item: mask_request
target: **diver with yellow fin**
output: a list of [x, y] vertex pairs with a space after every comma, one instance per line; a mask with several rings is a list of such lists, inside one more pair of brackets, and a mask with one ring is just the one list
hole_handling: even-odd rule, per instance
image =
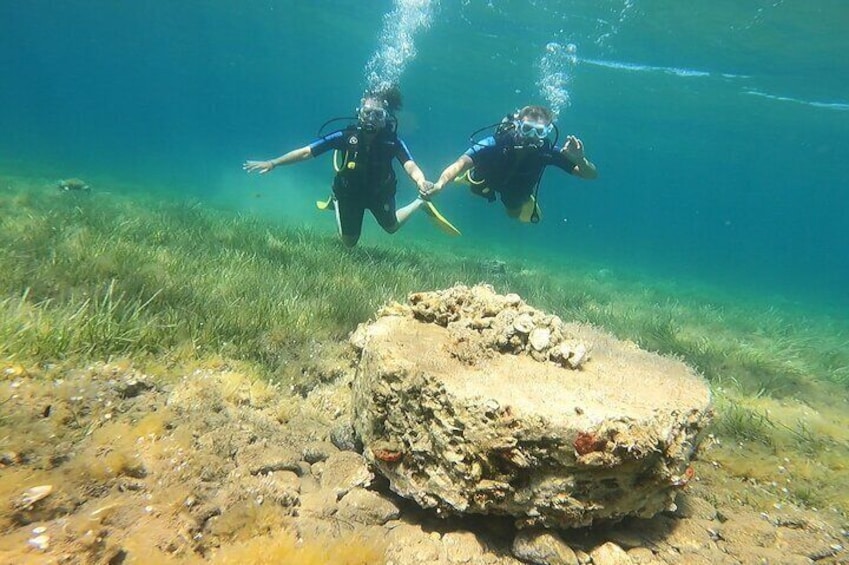
[[397, 135], [397, 120], [392, 113], [401, 108], [401, 95], [396, 86], [379, 93], [366, 93], [357, 111], [356, 121], [343, 129], [321, 136], [321, 132], [328, 123], [346, 118], [333, 118], [319, 128], [319, 138], [310, 144], [268, 161], [246, 161], [242, 168], [247, 172], [267, 173], [278, 166], [291, 164], [315, 157], [333, 149], [335, 175], [329, 200], [315, 202], [320, 210], [334, 210], [341, 240], [346, 247], [354, 247], [359, 240], [365, 209], [369, 210], [384, 231], [394, 234], [419, 208], [424, 207], [432, 219], [436, 217], [439, 225], [446, 232], [459, 236], [459, 231], [438, 214], [432, 204], [420, 197], [398, 210], [395, 201], [397, 181], [393, 165], [396, 159], [416, 185], [420, 194], [426, 193], [432, 186], [413, 159], [406, 145]]
[[[582, 142], [575, 136], [568, 136], [563, 147], [556, 146], [559, 131], [554, 123], [554, 114], [546, 107], [533, 105], [525, 107], [506, 117], [500, 122], [480, 129], [472, 134], [471, 147], [452, 164], [443, 171], [436, 183], [419, 191], [422, 197], [428, 199], [443, 189], [451, 181], [468, 184], [473, 194], [494, 202], [498, 193], [508, 215], [523, 222], [538, 223], [542, 217], [538, 202], [538, 190], [545, 167], [552, 165], [581, 178], [592, 179], [597, 177], [596, 167], [585, 156]], [[492, 127], [496, 128], [494, 134], [479, 141], [474, 141], [474, 135]], [[556, 134], [553, 143], [548, 138], [553, 130]]]

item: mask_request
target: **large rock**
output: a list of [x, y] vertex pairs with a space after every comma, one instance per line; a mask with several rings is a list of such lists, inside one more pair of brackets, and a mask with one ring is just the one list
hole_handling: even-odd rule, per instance
[[384, 307], [375, 323], [360, 326], [351, 339], [361, 354], [353, 387], [354, 426], [363, 442], [365, 458], [388, 479], [393, 490], [425, 507], [452, 514], [478, 513], [515, 516], [520, 526], [576, 527], [633, 516], [648, 517], [672, 505], [676, 492], [693, 476], [689, 463], [702, 429], [708, 424], [710, 393], [705, 382], [683, 363], [641, 350], [586, 325], [568, 324], [528, 307], [517, 295], [500, 296], [487, 286], [411, 295], [409, 304]]

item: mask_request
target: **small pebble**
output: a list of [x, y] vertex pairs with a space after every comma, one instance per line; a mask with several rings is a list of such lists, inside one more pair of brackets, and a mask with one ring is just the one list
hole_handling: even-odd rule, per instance
[[48, 549], [49, 545], [49, 536], [45, 535], [40, 535], [35, 537], [28, 540], [28, 544], [33, 547], [39, 550], [44, 551]]

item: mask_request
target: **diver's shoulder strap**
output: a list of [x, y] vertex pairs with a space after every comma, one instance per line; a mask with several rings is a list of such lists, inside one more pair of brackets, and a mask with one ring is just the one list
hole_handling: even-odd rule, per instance
[[361, 128], [357, 125], [349, 125], [343, 130], [343, 135], [348, 139], [352, 137], [357, 137], [361, 135]]

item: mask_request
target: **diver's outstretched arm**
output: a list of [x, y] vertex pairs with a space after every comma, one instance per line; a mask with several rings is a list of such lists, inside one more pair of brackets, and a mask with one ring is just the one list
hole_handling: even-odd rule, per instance
[[262, 174], [268, 173], [277, 166], [286, 165], [306, 160], [313, 157], [312, 151], [310, 146], [305, 146], [291, 151], [279, 157], [265, 161], [260, 161], [248, 160], [243, 163], [243, 168], [247, 173], [258, 172]]
[[420, 191], [422, 198], [428, 199], [436, 194], [444, 188], [444, 186], [468, 170], [473, 167], [473, 161], [469, 156], [464, 154], [442, 172], [439, 178], [428, 191]]

